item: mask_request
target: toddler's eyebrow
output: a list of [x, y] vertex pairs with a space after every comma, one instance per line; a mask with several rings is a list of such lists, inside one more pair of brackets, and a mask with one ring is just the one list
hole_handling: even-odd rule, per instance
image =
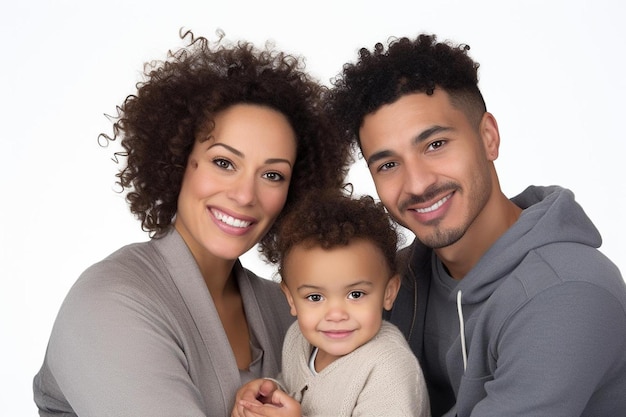
[[[343, 287], [347, 289], [357, 287], [371, 287], [375, 284], [368, 280], [360, 280], [355, 282], [349, 283]], [[320, 291], [324, 290], [324, 287], [308, 284], [304, 284], [296, 288], [297, 291]]]
[[304, 284], [296, 288], [297, 291], [306, 290], [316, 290], [318, 291], [322, 289], [322, 287], [317, 286], [308, 284]]
[[345, 289], [346, 288], [359, 287], [366, 286], [370, 287], [374, 285], [371, 281], [367, 280], [362, 280], [346, 285]]

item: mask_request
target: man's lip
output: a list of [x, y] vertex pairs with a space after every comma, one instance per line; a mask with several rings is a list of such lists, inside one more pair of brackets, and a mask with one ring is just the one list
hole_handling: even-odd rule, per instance
[[425, 214], [436, 211], [438, 209], [448, 201], [449, 201], [452, 196], [455, 192], [451, 192], [447, 194], [431, 203], [430, 201], [428, 205], [422, 204], [421, 203], [420, 207], [415, 206], [408, 208], [420, 214]]
[[443, 217], [451, 205], [452, 198], [455, 193], [454, 191], [432, 200], [427, 205], [423, 204], [410, 206], [407, 209], [411, 216], [420, 223], [428, 224], [435, 221]]

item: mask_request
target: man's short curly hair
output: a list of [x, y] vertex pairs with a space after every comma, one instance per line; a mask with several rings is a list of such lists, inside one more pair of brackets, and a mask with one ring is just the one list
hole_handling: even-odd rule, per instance
[[[108, 141], [120, 138], [124, 151], [116, 154], [126, 159], [126, 164], [117, 175], [131, 210], [141, 222], [142, 228], [156, 237], [162, 236], [174, 220], [177, 209], [177, 202], [188, 157], [196, 140], [206, 140], [214, 126], [213, 121], [217, 113], [233, 105], [243, 103], [263, 105], [279, 111], [286, 116], [295, 132], [297, 143], [297, 154], [285, 208], [286, 210], [303, 196], [316, 189], [337, 188], [342, 187], [350, 158], [349, 147], [343, 143], [323, 112], [322, 97], [328, 90], [306, 73], [301, 58], [274, 50], [270, 44], [259, 50], [247, 42], [230, 43], [224, 40], [224, 33], [219, 33], [219, 39], [213, 43], [202, 37], [196, 37], [190, 32], [181, 33], [181, 39], [188, 39], [188, 44], [179, 50], [169, 51], [165, 60], [147, 63], [144, 68], [144, 81], [138, 83], [136, 93], [127, 97], [118, 110], [112, 136], [102, 135]], [[272, 239], [275, 225], [263, 239]]]
[[365, 116], [374, 112], [384, 105], [392, 103], [403, 96], [412, 93], [425, 93], [431, 95], [436, 88], [441, 88], [449, 94], [452, 104], [464, 111], [472, 123], [477, 126], [486, 109], [485, 103], [478, 87], [478, 65], [467, 55], [468, 45], [454, 45], [444, 42], [438, 42], [435, 35], [422, 34], [413, 40], [405, 37], [391, 39], [386, 49], [381, 43], [377, 43], [372, 52], [365, 48], [360, 49], [358, 62], [344, 65], [342, 73], [333, 80], [333, 87], [328, 105], [329, 113], [337, 119], [347, 140], [360, 144], [359, 131]]
[[327, 192], [317, 195], [311, 195], [299, 203], [284, 219], [278, 231], [277, 238], [268, 257], [270, 261], [277, 263], [279, 272], [283, 269], [285, 259], [289, 252], [297, 245], [303, 245], [307, 247], [320, 247], [324, 249], [330, 249], [341, 246], [345, 246], [358, 239], [370, 241], [381, 251], [392, 274], [397, 273], [396, 262], [396, 254], [400, 237], [397, 231], [395, 223], [391, 220], [381, 203], [376, 201], [369, 195], [354, 198], [339, 192]]

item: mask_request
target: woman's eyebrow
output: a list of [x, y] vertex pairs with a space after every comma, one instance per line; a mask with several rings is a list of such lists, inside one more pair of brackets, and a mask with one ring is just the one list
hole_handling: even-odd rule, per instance
[[[211, 149], [217, 146], [220, 146], [228, 150], [239, 157], [245, 159], [245, 155], [238, 150], [230, 146], [223, 143], [215, 143], [207, 148], [207, 150]], [[280, 158], [269, 158], [265, 160], [265, 164], [283, 163], [287, 163], [291, 168], [292, 164], [288, 159]]]
[[213, 144], [206, 149], [208, 150], [214, 148], [212, 147], [220, 146], [225, 148], [236, 155], [242, 158], [245, 158], [245, 155], [243, 153], [236, 149], [228, 145], [221, 143], [215, 143]]

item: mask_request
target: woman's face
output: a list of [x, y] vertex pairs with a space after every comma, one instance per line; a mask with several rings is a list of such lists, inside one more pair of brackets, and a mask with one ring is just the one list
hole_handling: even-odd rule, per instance
[[177, 214], [174, 224], [199, 263], [211, 258], [234, 260], [254, 246], [266, 233], [283, 207], [286, 200], [293, 168], [296, 158], [296, 136], [286, 117], [278, 111], [260, 105], [236, 104], [217, 114], [214, 120], [215, 126], [206, 141], [196, 141], [188, 160], [178, 200]]

